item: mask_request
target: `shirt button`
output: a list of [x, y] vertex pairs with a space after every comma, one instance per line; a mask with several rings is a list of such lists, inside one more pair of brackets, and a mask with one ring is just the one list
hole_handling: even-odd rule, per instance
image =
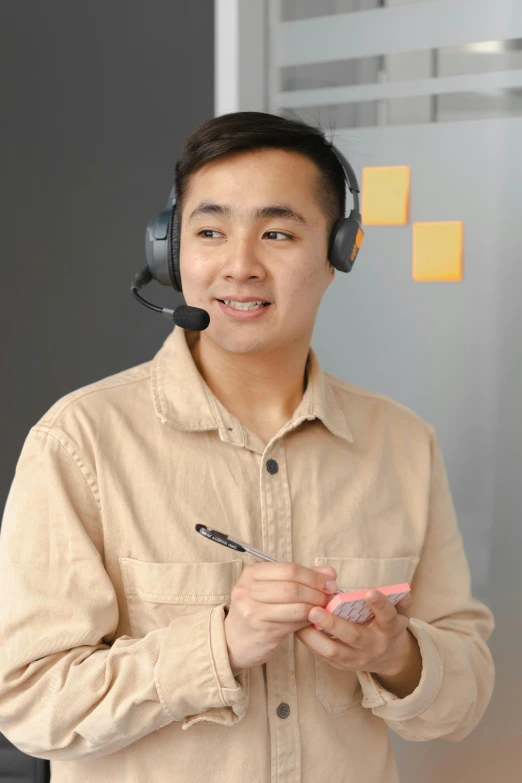
[[290, 709], [289, 705], [285, 703], [281, 703], [277, 708], [277, 715], [281, 718], [286, 718], [288, 717], [290, 713]]
[[271, 459], [269, 459], [266, 464], [266, 467], [269, 473], [274, 474], [278, 472], [278, 464], [275, 460]]

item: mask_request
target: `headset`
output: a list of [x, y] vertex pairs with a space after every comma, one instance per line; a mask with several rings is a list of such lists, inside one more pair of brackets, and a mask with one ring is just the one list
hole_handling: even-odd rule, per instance
[[[159, 307], [143, 299], [137, 292], [153, 279], [163, 285], [172, 286], [176, 292], [182, 292], [179, 251], [180, 245], [180, 217], [176, 209], [175, 184], [171, 189], [165, 209], [148, 223], [145, 234], [145, 246], [147, 266], [136, 275], [131, 286], [131, 292], [140, 303], [172, 320], [180, 327], [200, 331], [208, 326], [211, 319], [205, 310], [184, 305], [178, 306], [175, 310]], [[348, 273], [352, 268], [362, 244], [364, 233], [361, 227], [361, 218], [359, 206], [359, 185], [355, 174], [350, 164], [340, 150], [331, 144], [332, 150], [342, 167], [348, 187], [353, 197], [354, 206], [348, 217], [344, 216], [337, 221], [332, 230], [328, 248], [328, 258], [335, 269]]]

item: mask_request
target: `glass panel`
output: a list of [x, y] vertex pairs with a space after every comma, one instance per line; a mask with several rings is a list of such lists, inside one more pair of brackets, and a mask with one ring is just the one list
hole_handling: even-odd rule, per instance
[[383, 57], [368, 57], [363, 58], [306, 64], [297, 66], [288, 66], [280, 69], [281, 89], [287, 91], [343, 86], [374, 83], [379, 81], [379, 73], [383, 68]]
[[512, 39], [504, 41], [487, 41], [455, 47], [446, 47], [438, 50], [436, 76], [446, 76], [492, 72], [506, 70], [518, 70], [522, 68], [522, 39]]
[[429, 50], [405, 52], [383, 56], [341, 60], [280, 68], [281, 90], [286, 91], [369, 84], [380, 82], [387, 82], [422, 79], [432, 77], [452, 76], [522, 69], [522, 38], [505, 41], [488, 41], [459, 46]]
[[426, 0], [281, 0], [281, 22], [295, 21], [317, 17], [371, 10], [388, 7], [393, 7], [421, 2]]
[[446, 94], [437, 97], [436, 122], [467, 120], [490, 118], [497, 118], [507, 116], [522, 116], [522, 88], [507, 88], [483, 93], [477, 93]]
[[522, 88], [503, 88], [486, 93], [468, 92], [429, 96], [420, 96], [378, 101], [372, 101], [320, 106], [307, 106], [290, 109], [280, 108], [278, 113], [289, 118], [299, 118], [311, 125], [318, 125], [325, 130], [334, 131], [341, 128], [382, 126], [389, 125], [406, 125], [419, 123], [470, 120], [522, 115]]

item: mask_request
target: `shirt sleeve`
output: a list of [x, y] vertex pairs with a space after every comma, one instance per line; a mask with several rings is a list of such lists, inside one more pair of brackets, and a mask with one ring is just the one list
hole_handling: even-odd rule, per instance
[[32, 429], [23, 447], [6, 504], [0, 537], [0, 593], [3, 602], [0, 617], [0, 731], [25, 754], [48, 759], [71, 760], [110, 754], [173, 721], [181, 721], [183, 730], [200, 721], [232, 726], [244, 717], [248, 704], [248, 669], [234, 678], [228, 657], [224, 624], [224, 605], [206, 607], [194, 614], [173, 619], [167, 627], [151, 631], [141, 639], [115, 635], [119, 620], [117, 595], [103, 563], [103, 531], [95, 477], [67, 435], [59, 430]]
[[441, 450], [434, 430], [430, 425], [431, 479], [427, 532], [419, 563], [411, 585], [413, 602], [409, 629], [418, 642], [422, 658], [422, 674], [418, 687], [402, 700], [383, 688], [372, 675], [366, 672], [357, 672], [363, 693], [363, 706], [371, 709], [374, 714], [384, 719], [388, 726], [406, 740], [418, 741], [442, 738], [452, 741], [459, 741], [468, 735], [479, 723], [491, 698], [495, 675], [493, 659], [486, 642], [494, 628], [494, 619], [490, 610], [471, 595], [470, 571], [457, 521]]

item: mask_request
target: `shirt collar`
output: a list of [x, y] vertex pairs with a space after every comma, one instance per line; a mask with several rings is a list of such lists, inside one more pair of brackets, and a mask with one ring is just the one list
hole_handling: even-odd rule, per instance
[[[162, 423], [168, 423], [181, 430], [190, 431], [219, 430], [220, 439], [239, 445], [245, 445], [245, 431], [243, 426], [223, 405], [213, 393], [200, 374], [194, 361], [190, 349], [199, 337], [199, 333], [175, 326], [152, 361], [152, 390], [155, 410]], [[337, 397], [338, 393], [327, 374], [323, 372], [315, 352], [310, 348], [306, 367], [308, 383], [302, 399], [286, 426], [285, 431], [295, 428], [303, 421], [318, 418], [334, 434], [353, 443], [353, 437]]]

